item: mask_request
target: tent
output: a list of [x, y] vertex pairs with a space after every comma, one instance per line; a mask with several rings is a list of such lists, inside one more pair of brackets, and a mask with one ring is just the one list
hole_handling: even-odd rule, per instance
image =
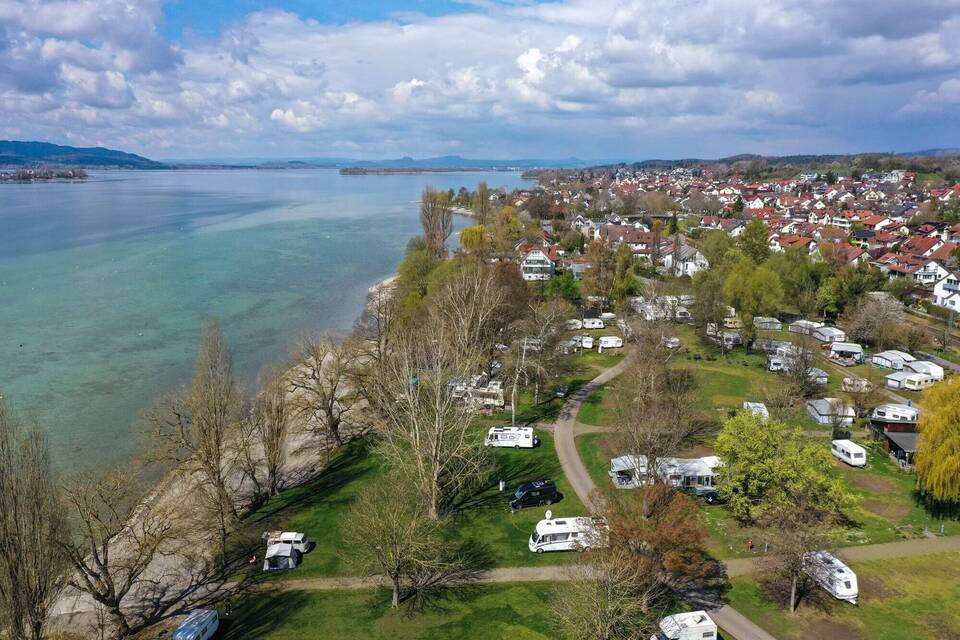
[[300, 561], [300, 554], [291, 543], [276, 543], [268, 546], [264, 560], [263, 567], [263, 571], [272, 571], [291, 570], [296, 568]]

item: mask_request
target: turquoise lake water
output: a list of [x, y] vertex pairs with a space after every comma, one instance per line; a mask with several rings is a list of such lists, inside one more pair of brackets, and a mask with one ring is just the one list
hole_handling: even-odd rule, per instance
[[249, 385], [262, 365], [284, 358], [301, 335], [310, 330], [349, 330], [362, 307], [369, 286], [393, 273], [410, 238], [419, 232], [417, 200], [425, 184], [455, 189], [485, 180], [492, 186], [518, 186], [524, 183], [516, 173], [479, 173], [342, 177], [334, 170], [220, 170], [216, 171], [102, 172], [83, 183], [0, 185], [0, 393], [25, 419], [38, 421], [49, 432], [56, 459], [68, 463], [102, 464], [122, 461], [140, 447], [138, 415], [160, 395], [188, 382], [202, 320], [213, 316], [222, 319], [239, 376]]

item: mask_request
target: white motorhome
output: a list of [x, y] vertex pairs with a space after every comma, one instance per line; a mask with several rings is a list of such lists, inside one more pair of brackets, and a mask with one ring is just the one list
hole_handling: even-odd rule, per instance
[[584, 329], [601, 329], [605, 328], [605, 324], [603, 320], [599, 318], [587, 318], [589, 319], [584, 319], [582, 325]]
[[831, 441], [831, 453], [840, 460], [851, 466], [862, 467], [866, 466], [867, 457], [865, 448], [847, 439], [839, 439]]
[[177, 628], [172, 635], [172, 640], [207, 640], [213, 637], [216, 633], [219, 627], [219, 615], [216, 609], [203, 609], [193, 611]]
[[858, 584], [856, 574], [842, 562], [827, 551], [808, 552], [804, 557], [804, 569], [818, 584], [835, 598], [856, 604], [858, 597]]
[[492, 447], [527, 448], [533, 448], [539, 444], [539, 439], [535, 436], [533, 427], [493, 427], [489, 429], [485, 442], [485, 446]]
[[578, 319], [571, 319], [566, 321], [566, 328], [569, 330], [579, 330], [583, 328], [583, 322]]
[[712, 638], [717, 638], [718, 628], [716, 624], [705, 611], [696, 611], [675, 614], [664, 618], [659, 622], [659, 632], [652, 636], [650, 640], [708, 640]]
[[890, 369], [897, 371], [902, 370], [906, 362], [911, 362], [915, 360], [913, 356], [906, 352], [895, 350], [888, 350], [876, 354], [871, 357], [871, 362], [875, 367]]
[[623, 346], [623, 339], [619, 337], [615, 336], [605, 336], [599, 338], [598, 344], [600, 349], [619, 348]]
[[538, 553], [575, 550], [579, 551], [588, 550], [592, 548], [602, 548], [608, 546], [608, 526], [601, 520], [589, 517], [578, 517], [552, 518], [552, 513], [547, 511], [547, 518], [538, 522], [528, 542], [528, 547], [531, 552]]
[[301, 554], [305, 554], [309, 551], [311, 544], [305, 533], [293, 532], [286, 532], [274, 531], [264, 533], [262, 538], [266, 540], [267, 545], [284, 544], [289, 544]]

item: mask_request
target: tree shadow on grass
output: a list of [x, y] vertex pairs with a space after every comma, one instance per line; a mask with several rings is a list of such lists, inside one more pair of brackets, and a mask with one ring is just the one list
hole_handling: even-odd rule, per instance
[[[545, 456], [532, 455], [528, 450], [523, 452], [512, 452], [497, 458], [495, 466], [488, 479], [464, 492], [458, 498], [451, 506], [451, 511], [460, 512], [476, 509], [500, 508], [507, 511], [507, 497], [522, 483], [545, 479], [559, 480], [554, 476], [559, 472]], [[503, 494], [499, 490], [499, 483], [502, 479], [506, 484], [506, 490]]]
[[282, 627], [291, 615], [309, 605], [309, 594], [302, 591], [278, 591], [260, 592], [243, 600], [234, 606], [230, 614], [221, 618], [221, 630], [218, 637], [224, 640], [245, 640], [264, 636]]

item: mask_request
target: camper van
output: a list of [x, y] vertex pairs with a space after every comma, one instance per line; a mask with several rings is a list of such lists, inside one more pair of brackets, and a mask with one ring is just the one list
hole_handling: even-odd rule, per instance
[[863, 447], [847, 439], [841, 439], [837, 440], [833, 440], [831, 444], [831, 453], [840, 460], [851, 466], [858, 467], [862, 467], [866, 466], [866, 459], [867, 461], [866, 451]]
[[547, 511], [547, 518], [538, 522], [528, 542], [528, 547], [531, 552], [538, 553], [557, 551], [586, 550], [599, 547], [606, 547], [608, 543], [608, 527], [603, 521], [589, 517], [552, 518], [552, 513]]
[[619, 337], [615, 336], [605, 336], [599, 338], [598, 344], [601, 349], [619, 348], [623, 346], [623, 339]]
[[307, 537], [304, 533], [292, 532], [283, 532], [275, 531], [273, 532], [265, 532], [262, 537], [266, 541], [267, 545], [284, 544], [289, 544], [301, 554], [307, 553], [310, 549], [311, 544]]
[[856, 574], [842, 562], [827, 551], [808, 552], [804, 557], [804, 569], [818, 584], [835, 598], [856, 604], [858, 597], [858, 586]]
[[675, 614], [664, 618], [659, 622], [659, 632], [652, 636], [650, 640], [708, 640], [717, 638], [718, 628], [716, 624], [705, 611], [695, 611]]
[[191, 612], [187, 618], [177, 628], [172, 635], [172, 640], [207, 640], [213, 637], [216, 633], [219, 627], [219, 616], [217, 611], [212, 609], [202, 609]]
[[535, 448], [539, 443], [539, 439], [534, 435], [534, 431], [532, 427], [490, 427], [484, 446], [500, 447], [525, 448]]
[[566, 328], [569, 330], [579, 330], [583, 328], [583, 322], [578, 319], [571, 319], [566, 321]]
[[590, 336], [581, 336], [581, 347], [584, 349], [592, 349], [594, 345], [594, 339]]
[[601, 329], [605, 328], [604, 320], [597, 318], [590, 318], [588, 319], [584, 319], [582, 325], [584, 329]]
[[552, 480], [545, 479], [521, 484], [514, 493], [510, 494], [508, 501], [509, 508], [514, 511], [529, 507], [550, 505], [558, 501], [560, 497], [555, 484]]

